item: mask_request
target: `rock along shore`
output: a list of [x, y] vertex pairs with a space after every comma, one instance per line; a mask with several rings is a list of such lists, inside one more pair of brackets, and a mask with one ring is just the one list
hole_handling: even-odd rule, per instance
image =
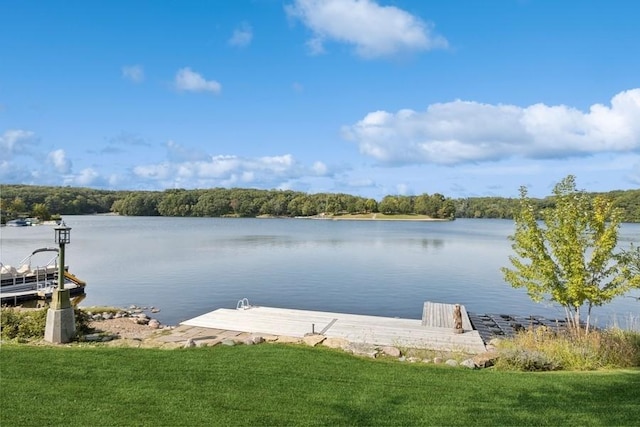
[[174, 349], [218, 346], [255, 345], [265, 343], [296, 344], [314, 347], [318, 346], [341, 350], [357, 356], [369, 358], [393, 358], [401, 362], [445, 364], [451, 366], [461, 366], [474, 369], [492, 366], [498, 354], [494, 351], [472, 356], [461, 353], [451, 353], [420, 349], [402, 348], [391, 346], [381, 346], [370, 344], [352, 343], [342, 338], [329, 338], [319, 334], [309, 334], [301, 338], [206, 328], [182, 325], [178, 326], [166, 326], [147, 315], [145, 311], [157, 312], [156, 310], [132, 306], [128, 309], [114, 312], [94, 313], [89, 326], [94, 329], [94, 333], [86, 334], [80, 341], [109, 346], [143, 348]]

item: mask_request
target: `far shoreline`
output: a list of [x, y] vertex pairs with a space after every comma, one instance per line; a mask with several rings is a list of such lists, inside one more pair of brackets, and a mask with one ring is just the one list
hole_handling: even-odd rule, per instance
[[295, 219], [335, 220], [333, 221], [403, 221], [426, 222], [449, 222], [455, 219], [434, 218], [424, 215], [388, 215], [376, 213], [364, 215], [363, 214], [331, 215], [325, 215], [323, 214], [311, 216], [296, 216]]

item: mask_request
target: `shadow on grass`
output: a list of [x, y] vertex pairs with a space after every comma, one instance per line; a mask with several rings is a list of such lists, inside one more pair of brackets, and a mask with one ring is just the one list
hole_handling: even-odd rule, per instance
[[541, 425], [541, 419], [548, 425], [637, 425], [640, 418], [640, 370], [625, 371], [568, 373], [519, 373], [521, 379], [513, 382], [519, 385], [512, 388], [510, 394], [478, 396], [478, 400], [469, 402], [459, 409], [465, 418], [474, 420], [474, 424], [529, 425]]

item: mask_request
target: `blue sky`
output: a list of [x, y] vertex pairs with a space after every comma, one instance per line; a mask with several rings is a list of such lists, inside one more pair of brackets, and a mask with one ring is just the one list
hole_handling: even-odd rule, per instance
[[547, 196], [555, 183], [570, 173], [576, 175], [579, 187], [591, 191], [640, 188], [640, 1], [469, 0], [293, 0], [175, 1], [145, 0], [40, 1], [0, 0], [0, 183], [77, 186], [107, 189], [161, 190], [171, 188], [239, 187], [346, 193], [379, 199], [388, 194], [442, 193], [450, 197], [517, 196], [519, 186], [527, 185], [532, 196]]

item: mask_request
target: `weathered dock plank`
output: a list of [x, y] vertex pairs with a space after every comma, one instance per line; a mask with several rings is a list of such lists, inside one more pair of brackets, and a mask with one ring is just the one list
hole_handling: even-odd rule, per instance
[[[454, 327], [453, 313], [455, 305], [451, 304], [439, 303], [428, 301], [424, 303], [423, 310], [422, 325], [427, 326], [453, 329]], [[464, 305], [461, 305], [463, 331], [468, 331], [473, 330], [468, 314]]]
[[455, 334], [451, 328], [424, 326], [420, 319], [404, 319], [352, 314], [286, 309], [267, 307], [253, 307], [249, 309], [219, 309], [186, 321], [182, 325], [231, 330], [244, 332], [301, 337], [312, 332], [318, 333], [322, 331], [324, 336], [347, 339], [352, 342], [380, 345], [390, 345], [474, 353], [485, 352], [485, 345], [477, 331], [465, 330], [465, 334]]

